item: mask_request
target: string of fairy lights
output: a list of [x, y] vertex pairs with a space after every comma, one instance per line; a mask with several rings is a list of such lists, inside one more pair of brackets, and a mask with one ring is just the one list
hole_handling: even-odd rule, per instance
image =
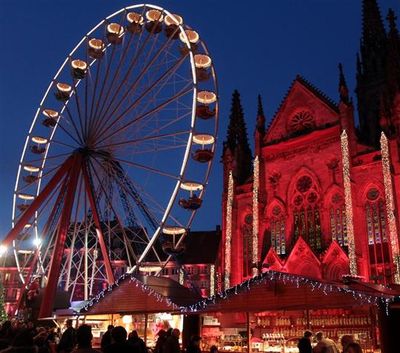
[[[266, 285], [269, 283], [295, 284], [297, 289], [303, 286], [311, 287], [311, 291], [319, 291], [326, 295], [334, 293], [339, 293], [351, 295], [354, 300], [362, 303], [360, 304], [380, 305], [384, 305], [386, 310], [386, 314], [389, 315], [389, 306], [396, 298], [395, 296], [383, 294], [379, 292], [375, 294], [369, 293], [349, 287], [352, 284], [334, 283], [326, 283], [300, 275], [293, 274], [269, 270], [243, 282], [202, 300], [192, 305], [180, 308], [180, 312], [198, 312], [212, 310], [212, 306], [223, 300], [227, 300], [244, 292], [249, 291], [255, 286]], [[352, 280], [352, 276], [348, 279]]]
[[342, 166], [343, 170], [343, 177], [345, 200], [345, 217], [347, 233], [348, 241], [348, 249], [349, 261], [350, 273], [353, 277], [358, 275], [356, 258], [355, 249], [354, 231], [353, 220], [353, 211], [352, 194], [350, 172], [350, 165], [348, 143], [348, 137], [345, 129], [342, 131], [341, 138]]
[[92, 306], [100, 302], [106, 295], [110, 295], [112, 291], [117, 289], [123, 281], [129, 279], [129, 283], [141, 289], [143, 293], [154, 297], [157, 302], [164, 302], [172, 311], [184, 313], [191, 312], [197, 312], [208, 309], [208, 307], [215, 304], [221, 299], [225, 300], [249, 290], [255, 286], [271, 283], [295, 284], [297, 289], [304, 285], [310, 287], [312, 291], [319, 291], [326, 295], [333, 293], [341, 293], [351, 295], [354, 300], [361, 302], [361, 304], [369, 304], [378, 306], [382, 304], [385, 305], [387, 316], [389, 313], [389, 305], [399, 298], [397, 296], [384, 294], [378, 291], [376, 294], [363, 292], [365, 291], [350, 288], [351, 284], [333, 283], [326, 283], [300, 275], [293, 274], [269, 270], [243, 282], [212, 295], [192, 305], [184, 306], [180, 306], [174, 303], [170, 298], [163, 295], [145, 284], [136, 278], [131, 274], [126, 273], [119, 277], [116, 282], [106, 288], [88, 302], [85, 307], [81, 310], [80, 314], [84, 314], [88, 312]]
[[257, 155], [254, 160], [253, 181], [253, 193], [252, 197], [253, 219], [252, 242], [252, 261], [255, 265], [258, 261], [258, 253], [259, 219], [258, 215], [259, 209], [258, 201], [259, 191], [259, 158]]
[[387, 138], [382, 131], [380, 140], [382, 161], [382, 167], [384, 182], [385, 197], [390, 241], [395, 272], [394, 276], [394, 280], [396, 284], [400, 284], [400, 259], [397, 228], [394, 210], [393, 189], [391, 176], [390, 159], [390, 154], [388, 142]]
[[230, 170], [228, 180], [228, 191], [226, 207], [226, 227], [225, 250], [225, 263], [224, 284], [224, 288], [230, 288], [231, 259], [231, 252], [232, 230], [232, 217], [233, 195], [233, 189], [234, 187], [232, 171]]

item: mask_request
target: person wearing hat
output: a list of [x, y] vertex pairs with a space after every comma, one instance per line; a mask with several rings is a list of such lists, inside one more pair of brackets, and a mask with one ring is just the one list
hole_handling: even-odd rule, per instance
[[186, 349], [186, 353], [201, 353], [200, 345], [201, 337], [197, 335], [193, 335], [190, 340], [189, 344]]

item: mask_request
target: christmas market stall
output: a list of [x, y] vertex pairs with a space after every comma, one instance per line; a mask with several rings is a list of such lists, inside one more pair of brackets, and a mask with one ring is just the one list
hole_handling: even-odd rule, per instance
[[175, 281], [164, 277], [133, 275], [125, 274], [111, 286], [102, 291], [85, 306], [80, 312], [80, 320], [91, 324], [94, 328], [94, 336], [99, 340], [109, 324], [124, 326], [128, 332], [135, 330], [143, 337], [148, 346], [154, 346], [157, 334], [161, 329], [178, 328], [182, 330], [183, 326], [183, 318], [181, 314], [181, 308], [191, 305], [201, 299], [199, 295]]
[[[268, 271], [188, 307], [187, 312], [201, 314], [201, 333], [204, 350], [208, 350], [211, 345], [216, 345], [222, 351], [247, 351], [250, 344], [252, 352], [297, 352], [297, 342], [306, 329], [314, 332], [323, 331], [325, 335], [339, 343], [341, 336], [351, 334], [361, 343], [365, 351], [372, 351], [386, 342], [388, 320], [399, 317], [399, 312], [393, 309], [400, 297], [400, 288], [395, 289], [363, 282], [347, 276], [341, 283], [314, 279], [298, 275], [274, 271]], [[384, 353], [390, 351], [381, 349]]]

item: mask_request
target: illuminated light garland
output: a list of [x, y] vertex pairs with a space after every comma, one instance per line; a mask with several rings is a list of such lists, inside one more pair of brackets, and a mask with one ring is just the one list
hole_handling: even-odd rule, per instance
[[253, 220], [252, 243], [252, 262], [257, 265], [258, 259], [258, 240], [259, 226], [258, 209], [259, 179], [259, 159], [257, 155], [254, 160], [253, 184], [253, 194], [252, 198], [253, 216]]
[[225, 261], [224, 284], [225, 289], [230, 287], [231, 260], [231, 252], [232, 230], [232, 217], [233, 195], [233, 189], [234, 187], [232, 171], [230, 171], [228, 181], [228, 190], [226, 210], [226, 227], [225, 250]]
[[[301, 286], [306, 286], [310, 287], [312, 291], [319, 291], [327, 295], [331, 293], [344, 293], [351, 294], [354, 299], [363, 303], [379, 306], [380, 304], [384, 304], [386, 308], [386, 314], [389, 315], [389, 306], [397, 297], [393, 295], [386, 295], [382, 293], [377, 293], [376, 295], [349, 288], [348, 284], [330, 283], [324, 283], [317, 280], [306, 277], [300, 275], [292, 274], [269, 270], [230, 288], [202, 300], [192, 305], [181, 307], [181, 312], [197, 312], [206, 309], [210, 305], [215, 305], [218, 298], [224, 300], [246, 291], [250, 291], [253, 286], [263, 284], [280, 282], [284, 284], [294, 284], [298, 288]], [[349, 280], [355, 280], [351, 275]]]
[[394, 280], [396, 284], [400, 284], [400, 257], [399, 250], [398, 237], [395, 214], [394, 211], [393, 188], [392, 184], [390, 162], [390, 154], [387, 137], [385, 135], [382, 131], [380, 140], [382, 161], [382, 168], [384, 180], [384, 184], [386, 207], [388, 221], [390, 241], [393, 259], [395, 270]]
[[184, 285], [184, 271], [182, 267], [180, 267], [179, 270], [179, 280], [178, 280], [180, 285]]
[[215, 291], [215, 266], [216, 265], [212, 264], [210, 266], [210, 296], [213, 295], [214, 295]]
[[345, 213], [346, 225], [348, 241], [348, 251], [350, 266], [350, 273], [353, 277], [358, 275], [355, 251], [354, 228], [353, 217], [352, 192], [351, 188], [350, 169], [348, 141], [347, 132], [344, 129], [341, 135], [342, 168], [343, 170], [343, 177], [345, 200]]

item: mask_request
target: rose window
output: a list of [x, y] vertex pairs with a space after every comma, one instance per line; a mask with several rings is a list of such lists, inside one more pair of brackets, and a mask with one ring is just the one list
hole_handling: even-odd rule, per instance
[[367, 194], [367, 198], [372, 201], [376, 200], [379, 196], [379, 192], [376, 188], [371, 188], [368, 192]]
[[313, 129], [315, 125], [314, 118], [311, 114], [311, 113], [306, 111], [302, 111], [293, 116], [289, 124], [289, 129], [292, 131], [300, 131]]
[[312, 184], [312, 179], [308, 176], [303, 176], [299, 178], [296, 184], [296, 187], [299, 192], [304, 193], [306, 192], [311, 188]]

